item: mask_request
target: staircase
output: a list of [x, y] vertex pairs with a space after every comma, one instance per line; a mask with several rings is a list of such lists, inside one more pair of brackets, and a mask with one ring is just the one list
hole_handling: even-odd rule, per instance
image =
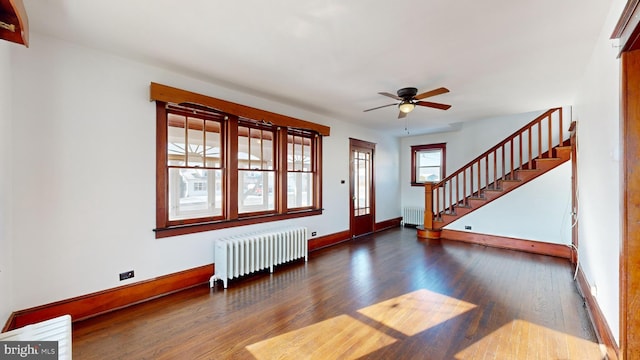
[[536, 178], [569, 160], [571, 156], [571, 146], [569, 142], [569, 130], [563, 128], [562, 108], [555, 108], [547, 111], [532, 121], [438, 183], [425, 183], [425, 203], [424, 226], [418, 228], [418, 238], [438, 239], [443, 227]]

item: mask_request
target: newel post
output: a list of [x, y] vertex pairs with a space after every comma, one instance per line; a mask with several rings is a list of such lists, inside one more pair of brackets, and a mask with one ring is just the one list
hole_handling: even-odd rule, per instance
[[417, 228], [417, 237], [423, 239], [440, 239], [441, 229], [435, 229], [433, 225], [434, 212], [433, 203], [433, 195], [434, 183], [430, 182], [426, 182], [425, 185], [424, 222], [423, 220], [424, 225]]
[[425, 208], [424, 215], [424, 220], [423, 224], [425, 229], [431, 229], [433, 226], [433, 214], [434, 216], [433, 207], [433, 182], [425, 182], [425, 197], [424, 210]]

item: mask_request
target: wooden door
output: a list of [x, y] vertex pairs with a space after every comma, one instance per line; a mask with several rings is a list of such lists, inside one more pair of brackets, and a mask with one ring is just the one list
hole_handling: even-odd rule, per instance
[[350, 139], [350, 232], [352, 238], [368, 234], [373, 232], [375, 221], [375, 196], [373, 176], [375, 144], [364, 141], [354, 139]]

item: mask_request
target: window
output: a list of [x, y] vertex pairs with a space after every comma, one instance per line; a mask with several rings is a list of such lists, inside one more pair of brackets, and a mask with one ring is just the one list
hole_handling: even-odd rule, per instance
[[289, 132], [287, 136], [287, 204], [288, 208], [307, 208], [313, 206], [314, 183], [313, 175], [315, 167], [313, 153], [313, 135], [300, 132]]
[[238, 213], [263, 212], [271, 212], [275, 211], [274, 192], [275, 179], [274, 144], [275, 132], [268, 128], [259, 128], [248, 125], [238, 127], [238, 209]]
[[167, 110], [167, 158], [169, 207], [168, 216], [169, 221], [188, 219], [218, 217], [222, 216], [222, 197], [219, 190], [222, 178], [221, 155], [221, 132], [222, 124], [219, 116], [211, 116], [207, 114], [190, 113], [180, 108], [170, 106]]
[[411, 182], [413, 186], [421, 186], [426, 182], [440, 182], [445, 176], [446, 143], [438, 143], [440, 144], [419, 145], [411, 146]]
[[157, 142], [156, 183], [156, 238], [305, 216], [322, 214], [321, 191], [322, 135], [329, 135], [329, 128], [324, 126], [152, 83], [151, 98], [156, 101]]

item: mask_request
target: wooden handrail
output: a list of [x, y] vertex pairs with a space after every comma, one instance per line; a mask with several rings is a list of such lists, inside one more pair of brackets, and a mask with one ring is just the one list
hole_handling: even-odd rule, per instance
[[[557, 146], [561, 146], [565, 140], [563, 135], [562, 108], [553, 108], [548, 110], [457, 170], [438, 182], [425, 184], [425, 228], [429, 228], [434, 222], [440, 219], [443, 212], [454, 214], [456, 206], [467, 206], [469, 197], [481, 197], [483, 189], [498, 190], [498, 181], [513, 180], [514, 170], [533, 169], [533, 156], [534, 146], [537, 146], [537, 158], [552, 157], [554, 144], [554, 127], [558, 132]], [[546, 134], [547, 140], [543, 141], [543, 126], [546, 122], [547, 128]], [[553, 126], [553, 116], [557, 113], [558, 127]], [[523, 152], [523, 140], [526, 141], [527, 151]], [[518, 163], [514, 161], [514, 154], [518, 154]], [[517, 142], [518, 152], [514, 151]], [[543, 145], [548, 147], [543, 150]], [[537, 131], [533, 128], [537, 126]], [[523, 155], [528, 157], [523, 159]]]
[[499, 143], [472, 160], [455, 172], [451, 174], [439, 182], [434, 185], [434, 188], [449, 180], [466, 169], [486, 156], [502, 146], [528, 129], [539, 123], [543, 119], [549, 116], [556, 111], [561, 110], [561, 108], [554, 108], [547, 111], [533, 120], [529, 123], [523, 126], [523, 127], [506, 138]]

